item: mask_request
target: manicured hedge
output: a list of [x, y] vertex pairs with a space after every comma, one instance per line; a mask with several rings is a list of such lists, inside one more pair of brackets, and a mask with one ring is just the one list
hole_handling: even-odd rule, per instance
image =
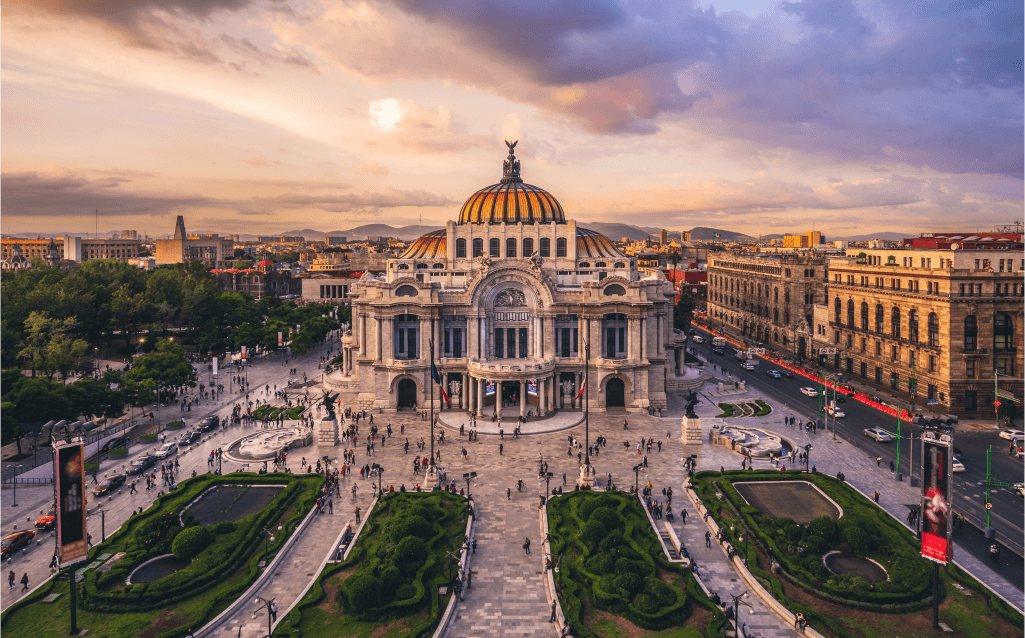
[[677, 573], [685, 580], [692, 578], [690, 572], [678, 564], [667, 561], [640, 503], [635, 497], [619, 492], [598, 493], [581, 491], [549, 501], [548, 516], [553, 555], [562, 555], [561, 568], [556, 580], [562, 607], [575, 636], [587, 637], [595, 635], [585, 625], [583, 614], [586, 600], [596, 608], [623, 616], [639, 627], [650, 630], [659, 630], [682, 624], [690, 616], [692, 601], [686, 590], [670, 587], [658, 577], [661, 572]]

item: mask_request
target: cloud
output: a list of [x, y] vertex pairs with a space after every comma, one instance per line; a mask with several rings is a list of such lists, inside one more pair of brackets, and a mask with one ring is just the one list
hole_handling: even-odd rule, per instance
[[374, 175], [387, 176], [389, 172], [388, 168], [380, 165], [375, 162], [367, 162], [359, 165], [356, 169], [358, 173], [366, 175]]
[[62, 169], [54, 169], [46, 172], [4, 172], [0, 177], [0, 202], [5, 216], [12, 219], [41, 217], [90, 218], [98, 208], [105, 216], [116, 215], [162, 216], [173, 213], [179, 214], [190, 209], [220, 209], [242, 215], [266, 215], [281, 211], [299, 210], [336, 212], [367, 211], [392, 208], [449, 206], [458, 203], [446, 197], [420, 190], [403, 190], [390, 188], [377, 192], [351, 192], [345, 186], [314, 180], [309, 182], [289, 180], [271, 182], [276, 186], [301, 189], [243, 199], [221, 198], [192, 194], [156, 193], [137, 192], [125, 187], [131, 184], [130, 178], [110, 177], [92, 178]]
[[258, 154], [248, 158], [242, 159], [241, 161], [254, 166], [264, 166], [267, 164], [267, 160]]
[[452, 153], [474, 148], [492, 150], [498, 146], [493, 136], [469, 132], [461, 122], [454, 118], [451, 110], [442, 104], [431, 110], [412, 101], [393, 98], [385, 98], [370, 101], [368, 111], [369, 124], [380, 134], [365, 143], [379, 152], [393, 146], [396, 150], [423, 153]]

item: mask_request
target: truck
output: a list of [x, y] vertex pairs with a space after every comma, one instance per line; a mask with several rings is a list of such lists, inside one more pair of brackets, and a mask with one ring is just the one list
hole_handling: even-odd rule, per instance
[[724, 347], [726, 344], [726, 338], [717, 336], [712, 338], [712, 343], [714, 347]]

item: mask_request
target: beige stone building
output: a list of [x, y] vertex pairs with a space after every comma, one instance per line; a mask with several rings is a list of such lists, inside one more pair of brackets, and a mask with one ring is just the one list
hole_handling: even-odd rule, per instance
[[741, 255], [730, 253], [715, 253], [708, 258], [708, 317], [717, 324], [722, 324], [726, 329], [752, 338], [777, 349], [787, 351], [802, 359], [811, 356], [810, 348], [813, 320], [813, 306], [824, 299], [823, 285], [826, 273], [826, 260], [823, 254], [815, 252], [800, 254], [763, 254]]
[[435, 390], [436, 406], [490, 415], [500, 406], [516, 414], [546, 414], [558, 408], [579, 408], [578, 391], [583, 387], [587, 347], [589, 343], [588, 390], [591, 411], [618, 409], [634, 411], [666, 407], [666, 391], [674, 389], [683, 339], [672, 327], [674, 289], [660, 271], [640, 269], [634, 259], [622, 253], [607, 238], [566, 219], [561, 205], [550, 193], [521, 181], [518, 161], [510, 149], [501, 183], [482, 189], [466, 200], [457, 220], [416, 240], [378, 276], [366, 272], [350, 291], [353, 326], [342, 338], [343, 358], [341, 370], [325, 379], [328, 386], [358, 392], [359, 407], [389, 410], [426, 405], [430, 399], [430, 341], [434, 343], [434, 358], [452, 402], [444, 405]]
[[230, 268], [234, 260], [234, 241], [228, 237], [222, 237], [216, 234], [190, 235], [186, 233], [183, 217], [177, 216], [173, 239], [156, 239], [155, 257], [157, 265], [195, 262], [199, 261], [204, 263], [211, 268], [222, 269]]
[[974, 250], [900, 249], [865, 250], [856, 256], [830, 259], [826, 300], [815, 326], [816, 352], [823, 347], [835, 347], [838, 354], [820, 357], [820, 363], [855, 380], [868, 383], [921, 405], [932, 399], [937, 410], [984, 418], [994, 415], [994, 372], [1000, 373], [1000, 389], [1022, 399], [1023, 342], [1023, 296], [1025, 288], [1023, 252], [1019, 250]]

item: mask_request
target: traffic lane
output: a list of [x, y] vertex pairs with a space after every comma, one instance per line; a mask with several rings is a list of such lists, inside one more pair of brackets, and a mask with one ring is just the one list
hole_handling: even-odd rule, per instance
[[[869, 406], [853, 400], [838, 404], [847, 416], [836, 419], [837, 431], [870, 456], [881, 457], [886, 465], [897, 460], [897, 441], [879, 442], [863, 434], [866, 428], [881, 428], [890, 432], [896, 432], [896, 417], [890, 417]], [[785, 403], [797, 413], [807, 415], [806, 420], [819, 411], [819, 400], [800, 393], [801, 387], [815, 387], [814, 382], [804, 377], [773, 379], [764, 372], [772, 367], [763, 360], [758, 367], [765, 366], [760, 373], [748, 373], [747, 381], [766, 394]], [[990, 439], [1000, 437], [989, 431], [971, 432], [971, 437], [963, 437], [960, 430], [955, 435], [955, 445], [964, 452], [966, 472], [958, 474], [959, 479], [969, 483], [985, 482], [985, 450]], [[1010, 521], [1025, 511], [1022, 501], [1009, 490], [994, 490], [990, 497], [995, 506], [1011, 514]], [[740, 361], [728, 356], [717, 356], [713, 363], [728, 370], [737, 378], [744, 378]], [[900, 434], [915, 437], [915, 457], [920, 454], [919, 441], [923, 429], [903, 422]], [[905, 440], [900, 450], [901, 469], [906, 476], [912, 460], [911, 446]], [[1020, 483], [1021, 472], [1001, 479], [994, 470], [994, 479]], [[1005, 465], [1016, 460], [1005, 455], [998, 460]], [[984, 496], [969, 498], [981, 506], [985, 501]], [[833, 419], [829, 417], [826, 432], [818, 431], [828, 436]], [[921, 469], [917, 464], [913, 469], [915, 476], [920, 477]], [[994, 454], [994, 468], [998, 465]], [[814, 464], [814, 451], [811, 458]]]

